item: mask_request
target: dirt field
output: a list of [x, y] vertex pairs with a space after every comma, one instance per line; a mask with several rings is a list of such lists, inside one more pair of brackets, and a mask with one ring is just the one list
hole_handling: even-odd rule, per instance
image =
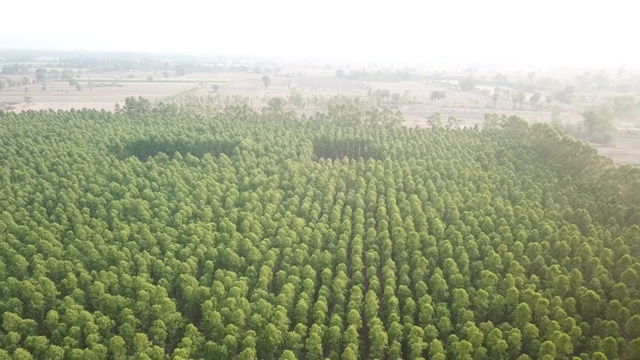
[[636, 166], [640, 166], [640, 137], [629, 137], [619, 136], [613, 144], [609, 146], [599, 145], [594, 145], [598, 150], [599, 154], [611, 157], [616, 163], [625, 164], [631, 164]]
[[[210, 85], [218, 84], [219, 88], [217, 92], [221, 97], [237, 95], [250, 98], [254, 107], [259, 108], [264, 106], [263, 99], [271, 97], [289, 97], [292, 88], [296, 88], [307, 98], [318, 96], [328, 98], [338, 94], [350, 96], [367, 96], [368, 91], [385, 90], [401, 95], [403, 100], [399, 110], [404, 114], [407, 126], [426, 126], [426, 119], [438, 111], [444, 119], [453, 116], [460, 120], [459, 125], [472, 127], [477, 124], [481, 125], [485, 114], [494, 112], [507, 115], [516, 115], [532, 122], [547, 122], [551, 120], [551, 108], [546, 104], [538, 111], [532, 111], [529, 104], [517, 105], [514, 111], [512, 102], [499, 99], [494, 110], [490, 96], [462, 91], [425, 82], [410, 81], [398, 82], [369, 82], [336, 78], [334, 70], [321, 69], [288, 77], [270, 75], [271, 84], [266, 90], [261, 80], [263, 74], [247, 73], [223, 73], [190, 75], [164, 78], [161, 73], [125, 72], [99, 73], [95, 74], [87, 73], [76, 79], [82, 88], [81, 92], [67, 81], [47, 82], [44, 91], [40, 83], [6, 88], [0, 91], [0, 109], [16, 111], [49, 109], [60, 110], [91, 108], [113, 111], [116, 102], [122, 104], [127, 96], [143, 96], [153, 102], [167, 100], [177, 95], [188, 94], [203, 96], [214, 95]], [[620, 137], [615, 144], [608, 146], [595, 145], [600, 153], [610, 157], [619, 163], [640, 164], [640, 137]], [[576, 123], [582, 121], [580, 107], [552, 104], [561, 110], [560, 117], [563, 123]], [[428, 95], [434, 90], [446, 91], [446, 98], [433, 105]], [[311, 114], [320, 109], [308, 105], [299, 111]], [[146, 81], [150, 75], [154, 81]]]
[[[185, 83], [169, 83], [165, 84], [144, 82], [121, 83], [117, 86], [99, 86], [111, 84], [95, 82], [90, 90], [85, 82], [81, 82], [82, 90], [80, 91], [66, 82], [53, 82], [46, 84], [46, 90], [42, 90], [42, 85], [29, 85], [4, 89], [0, 94], [0, 109], [12, 105], [14, 111], [29, 110], [44, 110], [49, 109], [64, 110], [88, 108], [103, 109], [109, 111], [113, 111], [116, 103], [123, 104], [126, 97], [131, 96], [142, 96], [151, 100], [159, 100], [183, 91], [188, 91], [193, 88], [195, 84]], [[30, 97], [30, 102], [25, 101], [26, 97]], [[27, 88], [27, 93], [23, 90]]]

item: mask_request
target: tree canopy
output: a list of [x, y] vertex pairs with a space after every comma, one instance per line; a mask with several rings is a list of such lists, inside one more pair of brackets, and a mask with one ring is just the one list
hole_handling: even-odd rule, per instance
[[307, 117], [269, 106], [258, 113], [247, 106], [176, 106], [130, 98], [123, 111], [113, 113], [93, 110], [0, 112], [0, 358], [112, 359], [335, 359], [437, 359], [640, 358], [640, 292], [640, 170], [599, 157], [593, 148], [567, 137], [545, 124], [529, 125], [520, 118], [488, 115], [483, 130], [438, 126], [428, 129], [402, 127], [402, 115], [388, 110], [364, 111], [341, 105]]
[[264, 75], [261, 80], [262, 80], [262, 82], [265, 87], [265, 89], [269, 87], [271, 83], [271, 79], [268, 75]]

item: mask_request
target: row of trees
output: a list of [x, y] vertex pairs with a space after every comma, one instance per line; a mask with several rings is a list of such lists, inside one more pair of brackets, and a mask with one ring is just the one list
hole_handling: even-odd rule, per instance
[[309, 117], [269, 108], [257, 113], [248, 106], [210, 107], [196, 103], [147, 105], [144, 99], [133, 99], [118, 113], [88, 110], [0, 113], [0, 187], [0, 358], [95, 358], [382, 359], [570, 359], [577, 356], [586, 359], [640, 359], [640, 285], [639, 170], [610, 167], [589, 147], [562, 136], [547, 125], [529, 127], [522, 119], [488, 116], [484, 129], [411, 129], [401, 126], [401, 115], [388, 110], [369, 112], [345, 105]]
[[602, 92], [613, 91], [623, 93], [631, 92], [638, 89], [640, 85], [640, 79], [639, 74], [635, 71], [631, 71], [623, 65], [617, 69], [614, 74], [603, 70], [595, 71], [589, 70], [576, 74], [569, 79], [563, 79], [531, 72], [518, 71], [515, 75], [508, 76], [500, 73], [496, 73], [490, 78], [486, 76], [474, 77], [474, 69], [468, 69], [469, 75], [459, 80], [460, 87], [465, 91], [474, 91], [474, 87], [479, 84], [490, 86], [500, 86], [512, 88], [516, 91], [521, 91], [530, 93], [543, 92], [557, 92], [559, 101], [567, 100], [571, 101], [562, 94], [568, 87], [580, 92], [587, 93]]
[[22, 77], [19, 79], [13, 79], [8, 77], [6, 78], [0, 78], [0, 91], [8, 87], [25, 86], [30, 84], [31, 82], [28, 78], [24, 77]]

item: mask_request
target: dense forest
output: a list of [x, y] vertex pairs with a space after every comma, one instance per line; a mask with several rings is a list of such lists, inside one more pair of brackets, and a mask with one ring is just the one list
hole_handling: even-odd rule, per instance
[[520, 118], [488, 115], [482, 128], [413, 129], [402, 126], [402, 115], [388, 111], [361, 111], [345, 106], [333, 106], [325, 113], [307, 117], [268, 107], [259, 113], [244, 106], [195, 110], [168, 105], [155, 106], [133, 100], [115, 113], [95, 110], [0, 113], [0, 359], [485, 359], [640, 359], [640, 169], [615, 165], [589, 146], [564, 136], [546, 124], [529, 125]]

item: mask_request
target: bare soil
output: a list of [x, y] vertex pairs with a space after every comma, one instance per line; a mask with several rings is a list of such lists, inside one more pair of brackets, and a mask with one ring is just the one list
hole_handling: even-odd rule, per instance
[[640, 166], [640, 136], [631, 137], [622, 135], [617, 138], [613, 144], [609, 145], [603, 145], [593, 144], [597, 149], [599, 154], [612, 158], [616, 163], [623, 164], [631, 164], [636, 166]]
[[[42, 84], [26, 85], [28, 91], [24, 92], [25, 86], [6, 88], [0, 92], [0, 106], [5, 109], [4, 103], [8, 103], [12, 106], [14, 111], [31, 110], [45, 110], [49, 109], [60, 110], [80, 109], [84, 108], [103, 109], [109, 111], [113, 111], [117, 102], [122, 106], [127, 96], [142, 96], [151, 100], [158, 100], [182, 91], [188, 90], [194, 87], [194, 84], [184, 84], [178, 83], [162, 84], [150, 82], [130, 83], [121, 83], [117, 86], [98, 86], [103, 83], [97, 83], [90, 89], [85, 82], [81, 80], [82, 91], [78, 90], [67, 82], [54, 82], [46, 84], [46, 89], [42, 91]], [[28, 96], [31, 102], [25, 101]]]

